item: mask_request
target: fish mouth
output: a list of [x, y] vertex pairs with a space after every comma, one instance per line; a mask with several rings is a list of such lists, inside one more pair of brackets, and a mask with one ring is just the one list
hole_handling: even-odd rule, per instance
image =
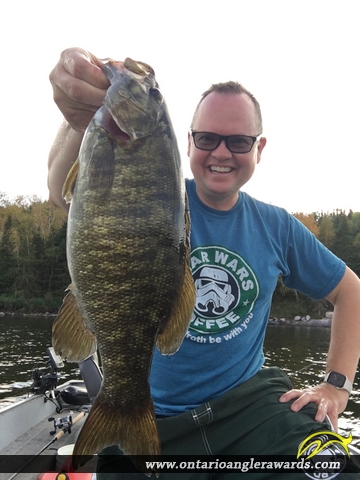
[[107, 109], [107, 108], [103, 107], [102, 110], [101, 120], [100, 122], [102, 127], [108, 132], [116, 138], [123, 141], [126, 140], [130, 140], [130, 135], [129, 135], [121, 128]]
[[[133, 141], [145, 136], [147, 136], [147, 134], [142, 133], [141, 129], [132, 128], [131, 122], [135, 126], [137, 123], [140, 128], [142, 123], [139, 119], [146, 119], [147, 116], [146, 111], [142, 106], [137, 104], [133, 99], [118, 91], [116, 102], [112, 102], [110, 96], [109, 98], [105, 97], [104, 105], [103, 106], [105, 110], [102, 115], [101, 125], [117, 139], [124, 140], [124, 139]], [[137, 119], [134, 123], [128, 120], [133, 118]], [[119, 110], [121, 110], [121, 115], [119, 114]], [[121, 117], [122, 114], [124, 118]]]
[[209, 166], [210, 173], [217, 173], [224, 174], [232, 172], [234, 170], [232, 167], [224, 166], [220, 166], [213, 165]]

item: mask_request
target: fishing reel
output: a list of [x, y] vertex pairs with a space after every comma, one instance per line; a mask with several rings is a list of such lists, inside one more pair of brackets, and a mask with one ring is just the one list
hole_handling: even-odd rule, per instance
[[[46, 354], [49, 358], [47, 361], [48, 367], [36, 368], [33, 370], [32, 375], [33, 382], [30, 391], [35, 394], [46, 394], [44, 393], [55, 388], [60, 377], [57, 373], [58, 369], [63, 367], [64, 365], [60, 356], [56, 355], [56, 354], [52, 346], [46, 349]], [[49, 373], [45, 373], [49, 370]]]
[[68, 414], [68, 416], [61, 418], [56, 419], [53, 417], [48, 418], [49, 422], [53, 421], [54, 423], [54, 430], [50, 431], [50, 435], [53, 435], [57, 433], [57, 429], [61, 430], [65, 433], [66, 432], [71, 433], [71, 428], [73, 424], [72, 416]]

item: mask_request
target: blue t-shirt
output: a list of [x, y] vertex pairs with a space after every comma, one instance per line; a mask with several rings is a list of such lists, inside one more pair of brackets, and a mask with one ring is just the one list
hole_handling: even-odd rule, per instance
[[219, 396], [249, 379], [259, 371], [264, 363], [263, 344], [273, 293], [280, 274], [287, 287], [295, 289], [315, 299], [321, 299], [332, 291], [344, 276], [345, 264], [316, 239], [313, 234], [285, 210], [256, 200], [242, 191], [235, 206], [230, 211], [219, 211], [206, 206], [198, 199], [194, 180], [186, 180], [186, 187], [189, 199], [191, 222], [191, 267], [197, 294], [195, 307], [188, 331], [178, 352], [171, 356], [163, 356], [155, 349], [150, 379], [151, 390], [157, 415], [175, 415], [191, 409]]

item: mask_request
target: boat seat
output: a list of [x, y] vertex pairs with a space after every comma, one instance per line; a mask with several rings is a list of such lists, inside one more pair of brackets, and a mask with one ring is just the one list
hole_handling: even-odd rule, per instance
[[80, 372], [92, 404], [96, 396], [100, 389], [102, 381], [102, 374], [99, 367], [97, 354], [95, 354], [83, 361], [78, 364], [79, 366]]

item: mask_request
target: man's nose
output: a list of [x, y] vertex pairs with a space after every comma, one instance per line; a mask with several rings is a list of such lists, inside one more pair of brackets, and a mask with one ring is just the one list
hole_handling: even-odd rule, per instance
[[229, 158], [233, 155], [232, 154], [228, 147], [227, 147], [225, 139], [222, 139], [218, 147], [214, 150], [213, 151], [213, 156], [220, 159], [225, 158], [223, 159]]

